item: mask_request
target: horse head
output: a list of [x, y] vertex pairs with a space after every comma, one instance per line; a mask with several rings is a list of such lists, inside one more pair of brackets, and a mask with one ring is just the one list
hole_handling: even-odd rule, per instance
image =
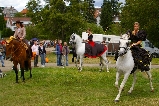
[[119, 42], [119, 46], [118, 55], [121, 56], [125, 55], [129, 49], [130, 40], [127, 39], [127, 36], [125, 36], [125, 33], [120, 40]]
[[20, 45], [19, 41], [12, 37], [9, 38], [11, 39], [7, 39], [6, 42], [6, 59], [10, 58], [12, 53], [16, 51], [19, 47]]
[[76, 41], [74, 40], [76, 40], [74, 32], [70, 37], [69, 45], [70, 43], [72, 45], [76, 43]]
[[123, 34], [121, 38], [125, 40], [128, 40], [130, 37], [130, 33], [128, 32], [127, 34]]

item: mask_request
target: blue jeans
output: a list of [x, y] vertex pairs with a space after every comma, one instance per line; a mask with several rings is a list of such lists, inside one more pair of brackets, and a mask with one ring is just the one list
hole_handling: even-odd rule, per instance
[[61, 61], [62, 57], [62, 55], [57, 55], [57, 66], [61, 66], [62, 65]]
[[0, 55], [0, 59], [2, 64], [3, 67], [4, 65], [3, 55]]
[[45, 53], [41, 54], [40, 53], [41, 61], [41, 65], [45, 65]]
[[68, 55], [63, 55], [63, 64], [64, 66], [68, 66]]

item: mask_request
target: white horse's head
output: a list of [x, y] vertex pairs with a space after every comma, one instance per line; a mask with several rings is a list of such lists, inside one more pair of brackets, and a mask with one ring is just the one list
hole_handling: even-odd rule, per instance
[[[130, 40], [128, 40], [126, 36], [125, 37], [125, 33], [120, 40], [119, 42], [119, 46], [118, 55], [121, 56], [125, 55], [129, 49]], [[124, 35], [124, 39], [123, 37]], [[126, 35], [127, 35], [127, 34], [126, 33]]]
[[69, 45], [70, 44], [72, 45], [76, 43], [76, 40], [74, 32], [70, 37]]
[[128, 40], [130, 37], [130, 33], [128, 32], [127, 34], [123, 34], [121, 38], [125, 40]]

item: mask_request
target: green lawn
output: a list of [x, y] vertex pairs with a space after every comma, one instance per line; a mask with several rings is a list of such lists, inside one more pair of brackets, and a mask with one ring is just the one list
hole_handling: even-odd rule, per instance
[[122, 93], [119, 103], [114, 103], [114, 100], [118, 92], [118, 90], [114, 87], [115, 77], [115, 69], [113, 68], [110, 69], [110, 73], [104, 72], [99, 72], [97, 67], [84, 67], [84, 69], [81, 73], [74, 69], [74, 67], [66, 68], [57, 67], [55, 68], [33, 68], [32, 73], [34, 78], [29, 78], [29, 72], [25, 72], [26, 81], [24, 84], [20, 78], [19, 84], [15, 84], [15, 73], [12, 71], [8, 72], [6, 77], [0, 79], [0, 106], [115, 106], [157, 106], [159, 103], [158, 98], [159, 100], [159, 69], [152, 69], [153, 80], [153, 84], [155, 89], [154, 93], [150, 92], [149, 82], [147, 78], [143, 74], [139, 72], [137, 75], [138, 79], [134, 90], [131, 95], [126, 94], [131, 85], [132, 80], [132, 76], [130, 76]]

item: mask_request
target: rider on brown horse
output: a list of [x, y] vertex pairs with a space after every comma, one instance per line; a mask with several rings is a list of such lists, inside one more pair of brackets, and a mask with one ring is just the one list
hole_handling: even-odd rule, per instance
[[29, 58], [31, 58], [32, 55], [30, 54], [32, 54], [31, 49], [29, 45], [27, 40], [25, 39], [24, 39], [26, 35], [26, 31], [25, 28], [22, 23], [24, 23], [19, 21], [21, 20], [17, 20], [16, 23], [13, 24], [16, 24], [17, 28], [15, 29], [14, 38], [20, 41], [25, 42], [23, 43], [25, 48], [26, 48], [26, 52], [27, 52]]

